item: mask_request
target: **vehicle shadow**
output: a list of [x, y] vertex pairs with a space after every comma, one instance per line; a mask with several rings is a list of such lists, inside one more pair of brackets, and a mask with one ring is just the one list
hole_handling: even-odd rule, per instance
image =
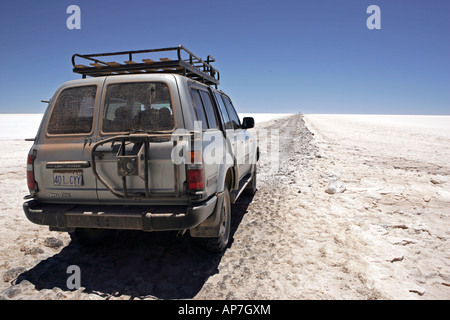
[[[210, 276], [218, 273], [218, 267], [224, 253], [218, 254], [213, 254], [195, 244], [187, 233], [181, 238], [176, 238], [176, 232], [159, 232], [149, 233], [134, 231], [115, 231], [103, 245], [91, 248], [86, 248], [73, 241], [54, 256], [40, 262], [31, 269], [20, 274], [15, 282], [17, 284], [24, 280], [31, 282], [37, 290], [59, 288], [64, 291], [70, 291], [66, 282], [73, 273], [67, 273], [67, 268], [72, 265], [79, 266], [81, 275], [80, 284], [84, 293], [94, 293], [107, 298], [113, 296], [147, 297], [151, 296], [160, 299], [190, 299], [196, 296]], [[232, 205], [232, 221], [230, 241], [227, 251], [233, 244], [233, 236], [247, 211], [247, 207], [251, 203], [252, 197], [242, 196], [236, 204]]]

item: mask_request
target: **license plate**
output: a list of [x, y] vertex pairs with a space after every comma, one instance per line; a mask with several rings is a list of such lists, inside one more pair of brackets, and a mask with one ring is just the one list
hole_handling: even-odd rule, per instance
[[53, 185], [56, 186], [63, 186], [78, 187], [82, 186], [83, 180], [83, 173], [80, 169], [75, 171], [53, 171]]

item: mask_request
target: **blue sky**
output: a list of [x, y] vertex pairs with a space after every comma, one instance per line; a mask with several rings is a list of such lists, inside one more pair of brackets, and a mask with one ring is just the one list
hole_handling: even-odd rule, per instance
[[[72, 73], [71, 54], [146, 49], [182, 45], [203, 58], [210, 54], [216, 58], [215, 66], [221, 73], [221, 89], [230, 95], [239, 112], [419, 114], [450, 114], [450, 1], [446, 0], [240, 0], [214, 1], [192, 0], [111, 0], [1, 1], [0, 8], [0, 113], [43, 113], [46, 106], [40, 100], [49, 99], [61, 83], [81, 77]], [[67, 7], [74, 4], [81, 8], [81, 30], [70, 30], [66, 27]], [[369, 30], [365, 24], [370, 15], [365, 12], [369, 5], [378, 5], [381, 10], [381, 30]]]

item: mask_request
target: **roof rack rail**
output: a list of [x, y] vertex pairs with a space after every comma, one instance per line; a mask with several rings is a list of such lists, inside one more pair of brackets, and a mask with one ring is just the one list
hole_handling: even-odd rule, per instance
[[[72, 56], [73, 72], [81, 74], [84, 79], [88, 76], [95, 77], [111, 75], [146, 73], [174, 73], [183, 75], [197, 81], [210, 85], [214, 85], [218, 88], [220, 77], [219, 71], [209, 64], [216, 61], [212, 56], [208, 55], [206, 62], [192, 53], [181, 45], [175, 47], [145, 50], [92, 54], [75, 54]], [[176, 59], [161, 58], [157, 61], [147, 58], [142, 59], [142, 63], [133, 61], [133, 56], [140, 54], [146, 54], [164, 52], [174, 52], [175, 50], [177, 54]], [[119, 56], [121, 55], [128, 55], [128, 60], [121, 63], [114, 61], [101, 61], [96, 58], [103, 57]], [[75, 62], [77, 57], [90, 61], [89, 65], [80, 64]], [[184, 60], [182, 55], [185, 56]]]

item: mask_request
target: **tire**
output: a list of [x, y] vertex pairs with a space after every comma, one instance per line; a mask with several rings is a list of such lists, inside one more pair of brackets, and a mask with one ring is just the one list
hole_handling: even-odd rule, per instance
[[223, 202], [221, 210], [220, 228], [218, 237], [202, 238], [194, 238], [197, 243], [198, 243], [209, 251], [215, 253], [219, 253], [224, 251], [228, 244], [230, 235], [231, 221], [231, 209], [230, 196], [228, 188], [225, 185]]
[[256, 192], [257, 190], [256, 185], [257, 179], [257, 175], [256, 166], [255, 168], [252, 177], [252, 179], [250, 183], [248, 184], [244, 190], [244, 194], [248, 196], [253, 196]]
[[78, 243], [82, 246], [87, 247], [93, 247], [98, 245], [104, 242], [107, 237], [110, 233], [109, 230], [103, 229], [78, 228], [73, 232], [69, 233], [71, 240]]

